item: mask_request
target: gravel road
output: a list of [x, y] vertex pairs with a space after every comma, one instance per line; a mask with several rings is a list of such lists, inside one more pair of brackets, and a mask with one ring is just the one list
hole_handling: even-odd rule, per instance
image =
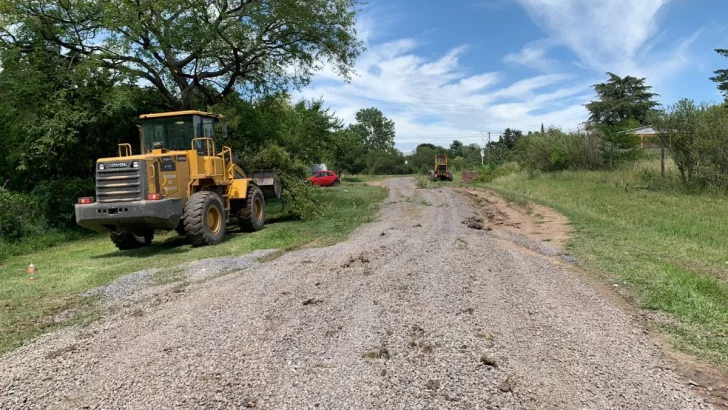
[[167, 293], [134, 302], [85, 329], [68, 328], [49, 335], [0, 358], [0, 408], [251, 408], [272, 409], [328, 408], [629, 409], [680, 409], [709, 408], [702, 400], [693, 394], [662, 359], [651, 338], [625, 311], [596, 292], [575, 274], [532, 253], [519, 252], [516, 246], [506, 246], [490, 232], [469, 229], [460, 222], [475, 212], [466, 201], [449, 189], [416, 190], [412, 178], [387, 180], [391, 192], [376, 221], [359, 228], [349, 241], [328, 248], [293, 251], [273, 261]]

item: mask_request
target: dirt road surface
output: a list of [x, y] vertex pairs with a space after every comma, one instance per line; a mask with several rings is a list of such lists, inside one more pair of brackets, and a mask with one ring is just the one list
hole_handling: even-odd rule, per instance
[[283, 409], [318, 408], [609, 409], [683, 409], [708, 408], [662, 360], [654, 343], [623, 309], [598, 294], [575, 273], [535, 255], [506, 246], [490, 232], [468, 228], [460, 222], [475, 214], [469, 202], [448, 188], [416, 191], [412, 178], [387, 180], [391, 192], [375, 222], [359, 228], [349, 241], [325, 249], [307, 249], [288, 253], [277, 259], [171, 293], [134, 302], [87, 328], [58, 331], [0, 358], [0, 408], [238, 408]]

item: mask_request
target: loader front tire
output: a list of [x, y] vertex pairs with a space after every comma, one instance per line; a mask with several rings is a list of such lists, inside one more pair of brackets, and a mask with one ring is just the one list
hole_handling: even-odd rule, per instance
[[209, 191], [203, 191], [192, 194], [184, 208], [183, 218], [185, 231], [187, 239], [193, 246], [216, 245], [223, 241], [226, 229], [225, 216], [225, 212], [222, 200], [217, 193]]
[[129, 250], [151, 245], [155, 231], [150, 230], [145, 232], [117, 231], [112, 231], [110, 235], [111, 240], [119, 250]]
[[264, 197], [259, 187], [252, 185], [248, 190], [244, 206], [238, 211], [238, 222], [242, 230], [248, 232], [253, 232], [262, 230], [265, 223], [265, 202]]

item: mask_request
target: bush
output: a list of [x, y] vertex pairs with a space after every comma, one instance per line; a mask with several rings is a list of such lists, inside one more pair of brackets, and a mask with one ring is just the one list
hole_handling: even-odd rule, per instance
[[410, 165], [405, 164], [404, 156], [398, 151], [393, 149], [391, 150], [371, 151], [367, 156], [367, 173], [371, 175], [400, 175], [413, 173]]
[[5, 243], [16, 242], [25, 237], [39, 235], [45, 232], [48, 228], [45, 216], [37, 202], [31, 195], [15, 193], [0, 187], [0, 243], [5, 242]]
[[74, 229], [78, 228], [75, 222], [75, 212], [74, 207], [79, 197], [90, 196], [95, 196], [95, 187], [93, 179], [71, 178], [42, 182], [34, 188], [31, 194], [34, 197], [42, 211], [49, 226], [53, 228], [70, 228]]
[[312, 187], [307, 180], [309, 168], [302, 162], [291, 157], [287, 151], [276, 145], [270, 145], [264, 148], [251, 158], [247, 167], [248, 172], [255, 170], [275, 170], [280, 178], [283, 186], [283, 192], [282, 197], [286, 214], [295, 218], [304, 219], [314, 216], [317, 208], [312, 198]]
[[432, 181], [429, 177], [425, 176], [418, 176], [416, 179], [416, 188], [421, 189], [434, 189], [440, 187], [440, 185], [439, 181]]
[[654, 128], [659, 132], [659, 137], [677, 166], [683, 185], [703, 185], [722, 190], [728, 189], [728, 108], [722, 105], [696, 104], [690, 100], [683, 100], [657, 114], [653, 119]]
[[500, 166], [495, 168], [485, 167], [478, 171], [477, 177], [475, 178], [475, 182], [485, 182], [485, 183], [493, 181], [495, 179], [519, 172], [521, 171], [521, 167], [518, 163], [514, 162], [507, 162]]
[[602, 167], [601, 140], [596, 133], [565, 133], [557, 129], [551, 128], [543, 135], [539, 134], [533, 134], [520, 138], [516, 145], [511, 158], [524, 168], [530, 171], [536, 170], [550, 172], [571, 169], [596, 169]]

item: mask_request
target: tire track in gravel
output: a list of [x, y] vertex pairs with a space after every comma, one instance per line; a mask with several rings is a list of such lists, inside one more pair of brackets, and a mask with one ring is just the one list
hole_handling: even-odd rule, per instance
[[0, 408], [242, 408], [504, 408], [536, 409], [551, 408], [678, 409], [709, 408], [702, 400], [691, 393], [661, 359], [659, 353], [643, 330], [625, 313], [571, 273], [540, 258], [501, 247], [498, 240], [486, 232], [469, 229], [460, 223], [476, 211], [448, 188], [416, 191], [412, 178], [388, 179], [390, 194], [376, 222], [360, 227], [348, 241], [323, 249], [306, 249], [288, 253], [276, 260], [189, 287], [186, 292], [163, 302], [153, 298], [133, 305], [143, 316], [119, 312], [83, 330], [67, 329], [51, 334], [0, 358]]

